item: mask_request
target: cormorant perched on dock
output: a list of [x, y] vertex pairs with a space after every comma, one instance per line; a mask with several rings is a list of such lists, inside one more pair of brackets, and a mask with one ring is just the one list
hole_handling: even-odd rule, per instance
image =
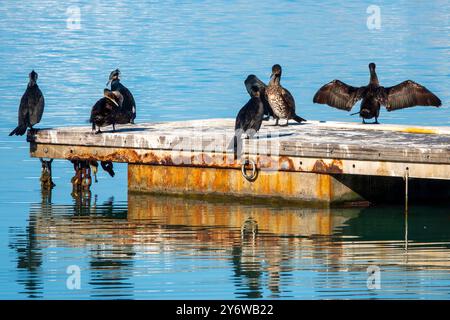
[[295, 101], [293, 97], [289, 91], [280, 85], [280, 81], [282, 73], [282, 69], [280, 65], [276, 64], [272, 68], [272, 73], [270, 81], [265, 91], [265, 94], [273, 113], [276, 120], [276, 125], [278, 125], [279, 119], [286, 119], [286, 127], [290, 118], [300, 123], [306, 120], [299, 116], [295, 112]]
[[99, 130], [94, 133], [101, 133], [100, 127], [111, 125], [113, 126], [113, 132], [115, 131], [116, 117], [117, 114], [120, 110], [123, 100], [122, 95], [117, 91], [111, 91], [105, 88], [104, 91], [104, 97], [98, 100], [92, 108], [91, 112], [90, 123], [92, 123], [92, 130], [95, 131], [97, 126]]
[[246, 89], [250, 96], [252, 96], [252, 90], [251, 88], [256, 85], [259, 89], [260, 97], [263, 103], [264, 107], [264, 116], [267, 116], [262, 120], [269, 120], [270, 117], [274, 117], [273, 111], [272, 110], [266, 98], [265, 94], [265, 90], [267, 86], [264, 82], [262, 82], [259, 78], [252, 74], [248, 76], [244, 82]]
[[39, 123], [42, 117], [44, 109], [44, 97], [42, 93], [37, 84], [38, 75], [33, 69], [29, 75], [29, 82], [26, 90], [21, 99], [19, 108], [18, 113], [18, 125], [8, 136], [17, 135], [22, 135], [26, 132], [27, 128], [33, 129], [33, 125]]
[[376, 66], [374, 62], [369, 64], [370, 76], [370, 80], [368, 86], [358, 87], [354, 87], [346, 84], [339, 80], [334, 80], [320, 88], [315, 95], [313, 99], [313, 103], [327, 104], [330, 106], [343, 110], [350, 111], [357, 101], [362, 100], [359, 112], [355, 113], [360, 115], [363, 119], [364, 124], [366, 119], [376, 118], [374, 124], [379, 124], [378, 119], [381, 105], [384, 105], [388, 111], [392, 111], [415, 106], [441, 106], [441, 100], [435, 95], [423, 86], [410, 80], [405, 81], [392, 87], [384, 87], [380, 86], [375, 70]]
[[107, 84], [111, 83], [111, 91], [118, 91], [122, 94], [123, 98], [123, 102], [122, 106], [121, 111], [117, 119], [117, 124], [123, 124], [130, 123], [134, 124], [134, 120], [136, 117], [136, 106], [134, 98], [132, 94], [129, 89], [124, 86], [120, 81], [120, 70], [116, 69], [110, 73], [109, 80]]
[[250, 138], [256, 134], [260, 129], [264, 114], [264, 105], [260, 96], [260, 88], [256, 85], [251, 87], [251, 91], [250, 92], [251, 98], [241, 109], [238, 114], [236, 118], [235, 127], [235, 133], [236, 137], [240, 138], [243, 132]]

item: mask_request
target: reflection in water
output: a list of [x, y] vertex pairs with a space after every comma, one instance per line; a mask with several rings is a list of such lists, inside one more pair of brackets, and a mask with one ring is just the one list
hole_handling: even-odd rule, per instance
[[[24, 289], [23, 293], [29, 298], [42, 298], [42, 289], [43, 291], [42, 281], [40, 277], [42, 261], [42, 253], [38, 246], [38, 233], [36, 229], [36, 214], [30, 211], [29, 223], [24, 232], [16, 227], [10, 231], [12, 240], [9, 247], [17, 252], [17, 268], [19, 272], [20, 278], [18, 281], [19, 284], [23, 285]], [[51, 188], [41, 190], [42, 200], [39, 206], [40, 216], [46, 216], [51, 212], [52, 190]]]
[[[97, 196], [94, 197], [94, 202], [92, 206], [91, 205], [91, 200], [92, 194], [90, 190], [87, 190], [79, 191], [74, 188], [71, 194], [72, 197], [74, 201], [74, 214], [82, 216], [91, 214], [92, 211], [95, 212], [97, 199]], [[112, 206], [112, 201], [111, 204]]]
[[236, 241], [232, 247], [232, 259], [235, 281], [237, 288], [247, 288], [246, 292], [242, 293], [248, 298], [261, 298], [263, 297], [261, 289], [262, 285], [262, 273], [261, 271], [263, 267], [256, 254], [257, 243], [256, 242], [258, 230], [258, 222], [251, 216], [243, 222], [241, 229], [241, 241]]
[[133, 260], [132, 261], [134, 255], [132, 246], [105, 246], [100, 244], [93, 246], [90, 250], [90, 261], [91, 279], [89, 283], [94, 288], [91, 296], [95, 298], [106, 297], [110, 297], [114, 298], [132, 296], [133, 288], [133, 284], [129, 281], [132, 276]]
[[[25, 293], [29, 298], [42, 297], [44, 284], [48, 282], [48, 266], [42, 265], [49, 255], [53, 261], [75, 260], [87, 264], [83, 271], [85, 278], [82, 291], [73, 293], [78, 297], [113, 298], [350, 298], [417, 298], [420, 294], [435, 297], [448, 297], [450, 259], [447, 208], [430, 209], [410, 208], [409, 219], [409, 249], [405, 251], [405, 218], [402, 207], [333, 209], [321, 209], [239, 204], [171, 197], [129, 194], [128, 206], [124, 203], [115, 203], [113, 197], [99, 206], [95, 195], [92, 201], [74, 199], [73, 207], [51, 203], [51, 195], [43, 195], [43, 202], [31, 207], [29, 225], [25, 233], [16, 235], [11, 246], [16, 252], [20, 272], [18, 282], [25, 287]], [[369, 265], [381, 266], [383, 285], [380, 291], [368, 290], [366, 270]], [[71, 248], [78, 249], [74, 257], [67, 257]]]

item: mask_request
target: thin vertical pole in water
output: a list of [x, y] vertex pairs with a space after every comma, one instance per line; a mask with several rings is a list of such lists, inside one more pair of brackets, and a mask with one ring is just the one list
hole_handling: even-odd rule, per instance
[[409, 168], [406, 168], [404, 179], [405, 179], [405, 251], [408, 251], [408, 199], [409, 175]]
[[406, 168], [404, 179], [405, 181], [405, 210], [407, 213], [408, 209], [408, 195], [409, 189], [408, 191], [409, 184], [408, 186], [409, 178], [409, 168]]
[[405, 212], [405, 251], [408, 251], [408, 211], [406, 207]]

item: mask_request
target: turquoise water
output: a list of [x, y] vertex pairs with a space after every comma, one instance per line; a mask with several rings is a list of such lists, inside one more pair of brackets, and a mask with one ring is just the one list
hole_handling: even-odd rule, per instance
[[[382, 13], [380, 29], [368, 30], [367, 23], [369, 1], [323, 1], [267, 1], [257, 4], [246, 1], [147, 2], [71, 1], [65, 3], [41, 0], [28, 2], [4, 1], [0, 7], [0, 93], [2, 100], [0, 111], [0, 207], [0, 298], [163, 298], [292, 298], [297, 299], [320, 298], [449, 298], [450, 272], [450, 216], [448, 207], [411, 207], [407, 225], [403, 208], [394, 206], [357, 209], [327, 210], [215, 203], [159, 197], [144, 199], [126, 196], [126, 165], [115, 165], [115, 178], [99, 174], [99, 183], [93, 186], [91, 198], [83, 202], [71, 195], [72, 166], [66, 161], [55, 161], [53, 167], [56, 186], [51, 195], [41, 194], [39, 182], [40, 165], [38, 160], [29, 158], [25, 137], [7, 137], [17, 122], [17, 108], [32, 68], [39, 72], [39, 84], [45, 96], [46, 108], [40, 127], [67, 125], [86, 125], [91, 107], [101, 95], [110, 71], [118, 67], [122, 72], [122, 81], [134, 93], [138, 110], [137, 122], [226, 117], [233, 117], [248, 98], [242, 81], [252, 72], [267, 81], [272, 63], [283, 65], [283, 82], [295, 97], [299, 114], [307, 119], [322, 120], [359, 121], [344, 112], [312, 103], [312, 96], [321, 85], [335, 78], [356, 86], [368, 83], [368, 62], [376, 62], [381, 84], [387, 86], [411, 79], [424, 85], [441, 98], [443, 105], [440, 109], [421, 107], [389, 113], [382, 109], [380, 122], [447, 126], [450, 121], [449, 101], [450, 57], [450, 5], [448, 1], [376, 1]], [[67, 268], [72, 265], [80, 267], [81, 289], [71, 290], [66, 286]], [[380, 267], [381, 289], [367, 289], [367, 266]], [[80, 29], [67, 28], [68, 9], [72, 5], [80, 10]], [[251, 218], [257, 221], [260, 231], [254, 236], [241, 236], [241, 226]]]

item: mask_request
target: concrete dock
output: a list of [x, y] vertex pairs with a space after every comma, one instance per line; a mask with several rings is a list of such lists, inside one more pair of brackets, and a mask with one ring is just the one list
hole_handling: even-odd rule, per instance
[[392, 125], [366, 125], [351, 123], [310, 121], [303, 124], [291, 124], [287, 127], [275, 127], [272, 121], [264, 122], [260, 132], [252, 139], [244, 139], [237, 154], [234, 145], [234, 119], [208, 119], [191, 121], [151, 123], [121, 126], [113, 134], [107, 127], [104, 133], [97, 135], [92, 133], [90, 127], [70, 127], [43, 129], [28, 135], [32, 157], [78, 160], [96, 160], [128, 163], [128, 185], [130, 191], [139, 192], [214, 195], [313, 202], [325, 204], [359, 201], [404, 199], [404, 178], [411, 179], [411, 199], [447, 201], [450, 197], [449, 185], [450, 175], [450, 127], [423, 127]]

